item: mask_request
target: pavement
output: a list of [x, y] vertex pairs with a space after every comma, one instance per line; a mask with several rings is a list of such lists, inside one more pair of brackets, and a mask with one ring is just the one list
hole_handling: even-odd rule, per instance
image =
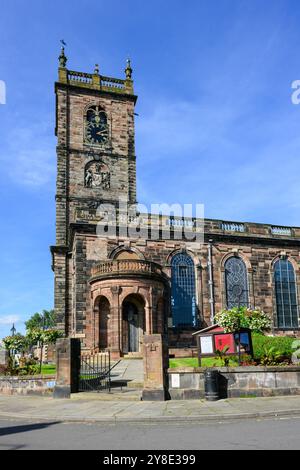
[[115, 387], [121, 384], [128, 387], [133, 388], [143, 388], [143, 379], [144, 381], [143, 373], [144, 375], [143, 366], [143, 360], [139, 359], [122, 359], [115, 364], [111, 372], [111, 376], [112, 386]]
[[140, 391], [132, 390], [127, 392], [131, 398], [127, 398], [126, 393], [105, 394], [99, 393], [85, 393], [73, 394], [70, 399], [54, 399], [50, 397], [30, 396], [0, 396], [0, 419], [10, 419], [47, 420], [63, 422], [118, 423], [180, 423], [187, 422], [191, 423], [215, 421], [221, 422], [226, 420], [254, 418], [300, 416], [300, 396], [273, 397], [259, 398], [240, 398], [226, 399], [213, 402], [202, 400], [177, 400], [162, 402], [148, 402], [138, 401]]

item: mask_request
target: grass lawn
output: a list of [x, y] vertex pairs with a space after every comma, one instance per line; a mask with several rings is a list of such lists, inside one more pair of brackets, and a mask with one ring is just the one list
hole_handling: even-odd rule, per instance
[[42, 367], [42, 372], [41, 370], [42, 375], [47, 375], [56, 374], [56, 365], [54, 364], [43, 364]]
[[[170, 361], [170, 368], [187, 367], [198, 367], [198, 358], [171, 358]], [[201, 367], [209, 367], [218, 366], [218, 367], [222, 366], [220, 359], [216, 358], [203, 358], [201, 361]], [[229, 366], [234, 367], [238, 365], [237, 361], [233, 359], [230, 359]]]

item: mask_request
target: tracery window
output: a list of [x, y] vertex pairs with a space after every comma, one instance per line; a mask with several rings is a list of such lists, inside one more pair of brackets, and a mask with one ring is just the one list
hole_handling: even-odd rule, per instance
[[244, 262], [241, 258], [235, 256], [231, 256], [225, 263], [225, 282], [226, 300], [227, 308], [230, 309], [234, 307], [245, 306], [249, 305], [248, 285], [247, 276], [247, 271], [246, 266]]
[[179, 253], [174, 255], [171, 262], [171, 306], [172, 310], [173, 326], [182, 328], [189, 327], [194, 327], [198, 326], [196, 303], [195, 272], [194, 262], [190, 256], [184, 253]]
[[274, 280], [277, 316], [277, 327], [285, 329], [294, 328], [299, 328], [298, 315], [298, 309], [297, 292], [295, 272], [292, 263], [287, 259], [280, 259], [274, 263]]

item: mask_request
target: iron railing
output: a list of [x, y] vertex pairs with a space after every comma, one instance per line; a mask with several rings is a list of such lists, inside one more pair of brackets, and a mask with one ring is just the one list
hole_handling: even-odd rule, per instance
[[81, 356], [80, 361], [79, 391], [95, 391], [99, 392], [107, 389], [110, 393], [111, 387], [111, 368], [110, 351], [93, 355], [85, 355]]

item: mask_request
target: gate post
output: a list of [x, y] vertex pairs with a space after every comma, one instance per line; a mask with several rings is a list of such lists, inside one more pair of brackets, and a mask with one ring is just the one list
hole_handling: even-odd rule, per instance
[[57, 368], [56, 377], [56, 385], [53, 392], [53, 398], [70, 398], [70, 393], [77, 393], [79, 388], [80, 362], [80, 354], [81, 348], [80, 339], [76, 338], [65, 338], [61, 339], [58, 339], [56, 343], [56, 364]]
[[142, 394], [142, 400], [147, 401], [163, 401], [169, 398], [168, 387], [167, 370], [169, 365], [168, 344], [166, 336], [159, 334], [155, 334], [151, 335], [144, 335], [143, 350], [144, 378], [144, 388]]

